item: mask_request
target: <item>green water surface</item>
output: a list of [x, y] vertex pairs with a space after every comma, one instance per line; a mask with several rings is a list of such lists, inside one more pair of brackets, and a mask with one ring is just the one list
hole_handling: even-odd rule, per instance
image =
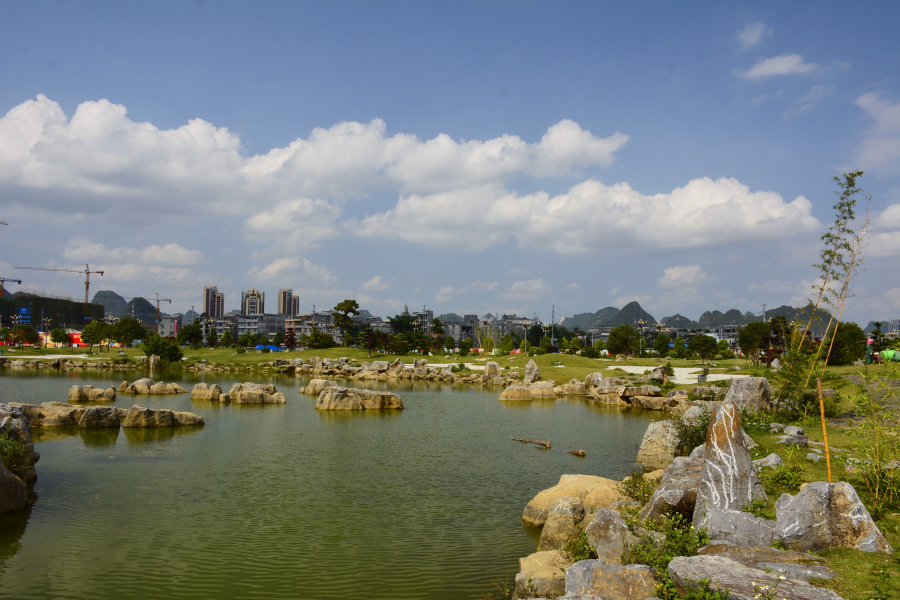
[[[555, 484], [563, 473], [584, 473], [618, 478], [634, 468], [638, 445], [649, 421], [658, 414], [589, 405], [583, 398], [510, 404], [496, 401], [500, 391], [414, 382], [389, 387], [403, 398], [405, 411], [314, 411], [315, 399], [296, 393], [307, 380], [295, 377], [197, 376], [175, 372], [164, 377], [189, 389], [198, 381], [217, 382], [226, 390], [237, 380], [272, 381], [288, 398], [286, 405], [244, 406], [191, 401], [188, 396], [119, 396], [116, 406], [142, 405], [197, 413], [207, 420], [203, 428], [92, 430], [35, 429], [34, 437], [41, 459], [37, 466], [36, 503], [27, 511], [0, 516], [0, 599], [270, 599], [453, 599], [482, 598], [494, 579], [514, 578], [519, 558], [535, 551], [538, 531], [525, 529], [520, 518], [525, 505], [537, 492]], [[0, 372], [0, 402], [64, 401], [72, 384], [114, 385], [143, 376], [140, 372], [107, 374], [6, 369]], [[552, 441], [552, 451], [511, 441], [511, 436]], [[563, 453], [561, 449], [585, 449], [586, 459]]]

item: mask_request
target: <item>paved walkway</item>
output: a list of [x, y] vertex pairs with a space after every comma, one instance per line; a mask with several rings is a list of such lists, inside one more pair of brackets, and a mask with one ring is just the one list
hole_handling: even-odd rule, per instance
[[[697, 384], [697, 377], [702, 371], [702, 367], [689, 368], [681, 367], [673, 367], [674, 377], [670, 376], [669, 380], [676, 384]], [[617, 368], [633, 374], [642, 374], [652, 367], [644, 366], [630, 366], [616, 363], [608, 368]], [[716, 381], [728, 380], [737, 378], [748, 377], [748, 375], [738, 374], [711, 374], [707, 376], [707, 382]]]

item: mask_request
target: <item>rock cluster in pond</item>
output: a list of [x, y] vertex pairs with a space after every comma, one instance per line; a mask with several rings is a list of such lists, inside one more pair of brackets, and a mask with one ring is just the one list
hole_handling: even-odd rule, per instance
[[224, 393], [218, 384], [209, 385], [205, 383], [199, 383], [194, 386], [190, 396], [192, 400], [205, 400], [223, 403], [246, 404], [283, 404], [287, 402], [285, 396], [277, 390], [273, 384], [261, 384], [249, 382], [235, 383], [228, 393]]
[[527, 504], [522, 517], [524, 522], [532, 526], [542, 526], [547, 521], [552, 503], [561, 498], [574, 497], [581, 501], [586, 513], [596, 513], [599, 509], [608, 507], [621, 499], [618, 482], [598, 476], [567, 474], [562, 475], [557, 485], [543, 491], [538, 494]]
[[75, 385], [69, 390], [68, 397], [68, 402], [72, 404], [78, 404], [86, 402], [109, 403], [116, 401], [116, 390], [111, 387], [107, 389], [95, 388], [90, 385], [79, 386]]
[[195, 413], [174, 411], [167, 409], [152, 409], [135, 404], [129, 409], [99, 406], [87, 406], [56, 402], [47, 402], [39, 405], [16, 403], [10, 404], [22, 410], [32, 428], [44, 428], [74, 426], [79, 428], [132, 427], [169, 427], [203, 425], [206, 421]]
[[148, 378], [142, 378], [130, 384], [125, 380], [119, 385], [118, 392], [126, 394], [163, 395], [187, 393], [187, 391], [175, 382], [157, 382]]
[[319, 395], [315, 407], [319, 410], [402, 410], [404, 407], [399, 396], [391, 392], [342, 387], [338, 386], [330, 386], [324, 388]]
[[512, 385], [505, 388], [498, 399], [501, 401], [531, 401], [533, 398], [528, 386], [522, 385]]

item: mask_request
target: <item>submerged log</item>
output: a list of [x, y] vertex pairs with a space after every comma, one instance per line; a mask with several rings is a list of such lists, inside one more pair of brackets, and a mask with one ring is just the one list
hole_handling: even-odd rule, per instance
[[562, 452], [570, 453], [570, 454], [581, 457], [585, 457], [587, 453], [583, 450], [578, 450], [572, 451], [562, 450]]

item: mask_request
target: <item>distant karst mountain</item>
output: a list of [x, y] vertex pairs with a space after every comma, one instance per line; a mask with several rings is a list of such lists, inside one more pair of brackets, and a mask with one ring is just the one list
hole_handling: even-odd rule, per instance
[[570, 330], [577, 328], [584, 331], [594, 327], [613, 327], [624, 324], [632, 325], [642, 318], [648, 325], [655, 322], [653, 316], [646, 312], [637, 301], [628, 304], [620, 310], [614, 307], [607, 307], [599, 310], [594, 313], [583, 313], [570, 317], [564, 317], [558, 321], [558, 324]]
[[736, 309], [732, 309], [723, 313], [719, 311], [707, 311], [702, 314], [698, 321], [700, 328], [709, 329], [727, 325], [743, 325], [755, 321], [761, 321], [761, 317], [756, 316], [750, 312], [742, 313]]
[[377, 317], [371, 314], [368, 310], [364, 309], [360, 309], [358, 315], [354, 318], [367, 319], [377, 318]]
[[[93, 304], [100, 304], [104, 306], [106, 315], [118, 318], [135, 316], [146, 327], [154, 327], [156, 319], [156, 305], [141, 297], [134, 298], [129, 301], [112, 290], [102, 290], [97, 292], [91, 302]], [[160, 316], [166, 315], [164, 311], [160, 309]]]
[[660, 322], [668, 327], [680, 329], [700, 329], [701, 327], [699, 323], [679, 314], [675, 314], [677, 315], [664, 317]]
[[656, 321], [652, 315], [644, 310], [637, 301], [633, 301], [622, 308], [619, 312], [608, 324], [609, 326], [630, 325], [634, 326], [639, 319], [645, 321], [645, 327], [654, 325]]
[[464, 318], [459, 315], [455, 313], [446, 313], [438, 316], [437, 318], [443, 323], [460, 323], [464, 321]]
[[109, 290], [102, 290], [97, 292], [91, 301], [92, 304], [99, 304], [104, 306], [105, 315], [120, 318], [125, 315], [125, 310], [128, 306], [128, 302], [122, 297], [113, 291]]

